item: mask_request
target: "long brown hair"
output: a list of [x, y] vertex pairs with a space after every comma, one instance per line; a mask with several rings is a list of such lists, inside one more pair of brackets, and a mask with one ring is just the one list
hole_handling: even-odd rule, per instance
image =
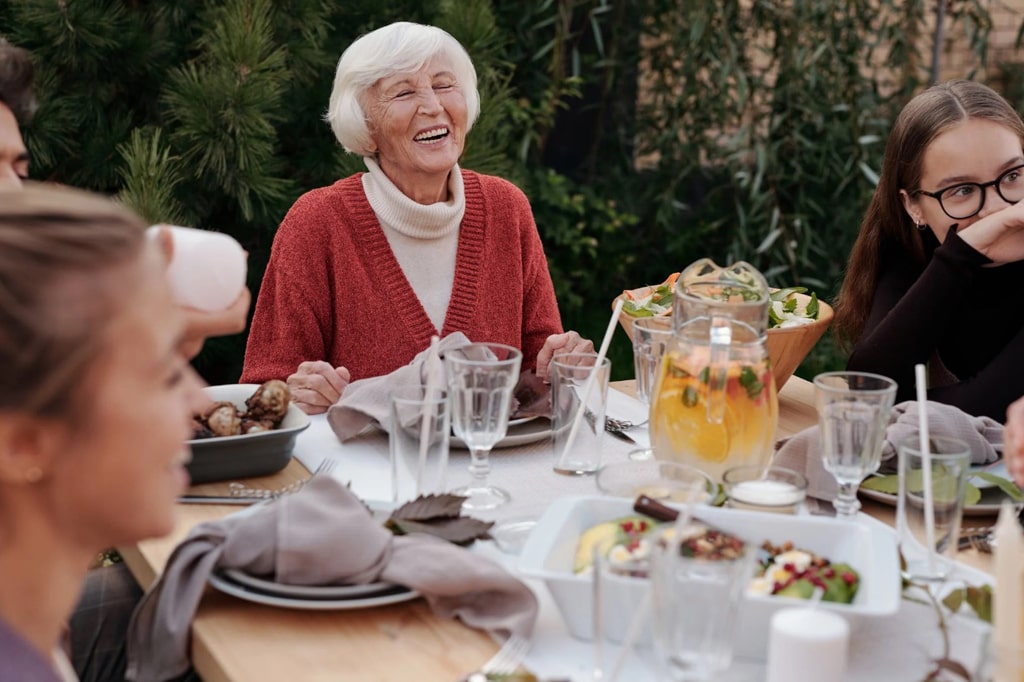
[[83, 386], [91, 368], [102, 354], [109, 351], [108, 328], [123, 297], [123, 288], [132, 284], [124, 275], [125, 267], [140, 261], [146, 223], [126, 208], [103, 197], [75, 190], [30, 184], [23, 189], [0, 192], [0, 368], [0, 411], [15, 411], [49, 418], [74, 419], [82, 403]]
[[24, 124], [30, 121], [36, 109], [36, 102], [33, 90], [34, 68], [31, 56], [26, 50], [16, 47], [0, 37], [0, 101], [8, 106], [19, 121]]
[[986, 119], [1012, 129], [1024, 143], [1024, 121], [1008, 102], [987, 86], [973, 81], [957, 80], [932, 86], [912, 99], [899, 114], [887, 141], [880, 178], [862, 223], [847, 265], [845, 277], [835, 305], [833, 331], [843, 346], [854, 344], [861, 334], [870, 310], [881, 273], [883, 256], [910, 259], [923, 269], [926, 257], [922, 235], [904, 208], [899, 191], [918, 189], [921, 178], [924, 153], [934, 139], [953, 125], [971, 119]]

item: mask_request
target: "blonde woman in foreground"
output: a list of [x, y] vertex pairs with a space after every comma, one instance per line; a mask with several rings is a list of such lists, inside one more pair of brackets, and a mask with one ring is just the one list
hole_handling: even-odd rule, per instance
[[0, 527], [0, 679], [45, 682], [76, 679], [59, 647], [64, 626], [78, 598], [83, 580], [99, 549], [167, 533], [173, 528], [175, 500], [186, 487], [190, 413], [202, 399], [199, 382], [179, 349], [185, 323], [166, 282], [164, 257], [157, 245], [144, 239], [145, 223], [129, 211], [105, 199], [73, 190], [31, 186], [4, 195], [0, 208], [0, 367]]

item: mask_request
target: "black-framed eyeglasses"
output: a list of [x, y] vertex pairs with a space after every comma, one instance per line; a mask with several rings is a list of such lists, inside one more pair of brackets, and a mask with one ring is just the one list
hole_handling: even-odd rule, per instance
[[932, 192], [919, 189], [912, 192], [912, 197], [921, 194], [936, 199], [947, 216], [954, 219], [966, 219], [976, 215], [983, 209], [988, 187], [995, 187], [997, 193], [1004, 201], [1013, 204], [1024, 199], [1024, 164], [1007, 170], [994, 180], [986, 183], [961, 183]]

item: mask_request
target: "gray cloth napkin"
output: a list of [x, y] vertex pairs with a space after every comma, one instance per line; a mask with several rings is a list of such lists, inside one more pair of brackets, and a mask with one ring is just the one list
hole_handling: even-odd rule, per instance
[[[972, 453], [972, 464], [985, 464], [996, 461], [1003, 443], [1003, 425], [991, 418], [972, 416], [953, 406], [927, 400], [929, 434], [957, 438], [967, 443]], [[838, 492], [838, 486], [832, 475], [825, 470], [820, 456], [821, 448], [819, 426], [814, 426], [779, 441], [772, 464], [804, 473], [809, 482], [808, 496], [825, 500], [834, 500]], [[883, 447], [881, 471], [896, 472], [896, 458], [898, 443], [918, 436], [919, 414], [915, 400], [894, 405], [886, 433]]]
[[210, 575], [217, 569], [237, 568], [253, 575], [273, 575], [278, 582], [297, 585], [368, 584], [382, 579], [420, 591], [437, 615], [460, 618], [468, 625], [504, 635], [530, 636], [537, 616], [537, 601], [531, 590], [494, 561], [429, 535], [395, 536], [376, 521], [343, 483], [329, 476], [316, 477], [299, 492], [247, 512], [197, 526], [174, 551], [162, 575], [142, 599], [133, 616], [127, 636], [127, 679], [139, 682], [161, 681], [180, 675], [189, 668], [189, 629]]
[[438, 342], [438, 356], [434, 358], [433, 366], [428, 368], [429, 348], [417, 354], [410, 363], [386, 375], [358, 380], [348, 385], [339, 400], [328, 409], [327, 420], [338, 439], [343, 442], [357, 435], [372, 422], [376, 422], [386, 431], [390, 431], [389, 403], [392, 392], [399, 387], [426, 383], [429, 372], [437, 372], [440, 388], [445, 385], [443, 363], [439, 356], [469, 344], [470, 340], [461, 332], [454, 332]]

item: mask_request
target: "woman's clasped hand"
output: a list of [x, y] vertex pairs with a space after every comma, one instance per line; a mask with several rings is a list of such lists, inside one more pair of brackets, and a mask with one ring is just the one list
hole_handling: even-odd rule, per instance
[[593, 350], [593, 343], [563, 329], [544, 251], [528, 200], [518, 188], [502, 179], [459, 167], [458, 163], [480, 108], [476, 72], [468, 53], [451, 35], [433, 26], [399, 22], [375, 30], [354, 41], [339, 59], [326, 117], [337, 139], [347, 151], [362, 157], [367, 170], [305, 194], [295, 202], [279, 227], [254, 311], [241, 381], [258, 383], [273, 378], [286, 379], [299, 406], [310, 414], [322, 412], [339, 399], [350, 381], [387, 374], [405, 365], [430, 345], [431, 338], [461, 331], [472, 341], [508, 344], [523, 351], [523, 369], [546, 375], [555, 352]]

